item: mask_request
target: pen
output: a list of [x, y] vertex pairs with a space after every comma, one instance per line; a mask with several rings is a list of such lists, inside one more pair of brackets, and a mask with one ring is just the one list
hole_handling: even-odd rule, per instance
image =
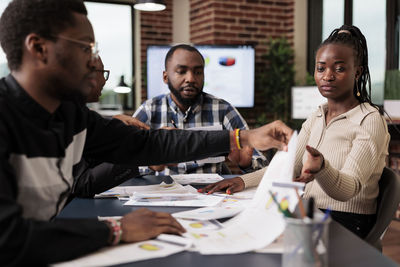
[[296, 195], [298, 199], [298, 205], [301, 216], [301, 218], [305, 218], [306, 215], [303, 203], [301, 198], [298, 192], [298, 190], [299, 189], [295, 188]]
[[174, 128], [178, 128], [174, 121], [174, 120], [171, 119], [171, 122], [174, 127]]

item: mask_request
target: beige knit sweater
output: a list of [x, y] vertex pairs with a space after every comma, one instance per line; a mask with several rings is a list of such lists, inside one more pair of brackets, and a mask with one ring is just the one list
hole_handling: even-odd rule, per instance
[[[294, 177], [299, 177], [302, 167], [307, 157], [305, 149], [306, 144], [318, 149], [325, 157], [325, 167], [316, 175], [314, 180], [306, 184], [304, 198], [315, 197], [316, 207], [325, 209], [329, 207], [333, 210], [363, 214], [374, 214], [376, 210], [376, 199], [379, 193], [378, 182], [383, 170], [388, 152], [388, 146], [390, 138], [385, 120], [376, 109], [367, 103], [363, 103], [345, 113], [334, 118], [326, 125], [325, 115], [327, 108], [327, 103], [322, 106], [305, 121], [299, 134], [296, 155]], [[257, 186], [265, 172], [265, 168], [258, 171], [241, 176], [245, 183], [246, 187]]]

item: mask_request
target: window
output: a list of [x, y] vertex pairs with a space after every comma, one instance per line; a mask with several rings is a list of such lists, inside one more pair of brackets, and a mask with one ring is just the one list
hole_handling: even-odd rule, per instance
[[[117, 95], [113, 90], [120, 82], [121, 77], [123, 74], [125, 83], [132, 87], [133, 83], [133, 57], [132, 14], [133, 10], [130, 5], [105, 3], [90, 2], [86, 1], [85, 4], [88, 11], [88, 17], [92, 24], [99, 47], [99, 55], [101, 56], [105, 69], [110, 69], [110, 77], [105, 86], [102, 92], [102, 96], [100, 100], [100, 104], [104, 105], [121, 103], [120, 99], [121, 95]], [[134, 92], [128, 94], [127, 105], [123, 108], [132, 108], [133, 98]]]
[[387, 50], [387, 43], [389, 40], [387, 36], [386, 25], [387, 18], [386, 7], [387, 3], [391, 3], [395, 0], [380, 1], [378, 5], [376, 0], [325, 0], [321, 2], [320, 0], [309, 0], [308, 3], [309, 16], [307, 70], [312, 75], [314, 71], [314, 57], [317, 48], [322, 41], [327, 38], [332, 30], [339, 27], [344, 24], [354, 25], [358, 27], [365, 36], [368, 44], [369, 62], [371, 77], [372, 101], [377, 104], [383, 105], [384, 83], [388, 57], [392, 57], [394, 52]]
[[333, 30], [339, 27], [344, 24], [344, 0], [325, 0], [323, 1], [323, 5], [322, 30], [322, 40], [325, 40]]
[[[103, 90], [103, 95], [100, 100], [100, 104], [106, 105], [108, 104], [115, 105], [121, 103], [120, 96], [112, 90], [119, 84], [122, 74], [124, 77], [125, 83], [131, 86], [133, 85], [133, 47], [132, 20], [133, 8], [129, 5], [123, 4], [100, 3], [85, 1], [88, 12], [88, 17], [92, 24], [99, 47], [101, 57], [104, 64], [105, 68], [111, 70], [110, 77]], [[6, 76], [9, 72], [7, 65], [7, 61], [4, 52], [0, 48], [0, 77]], [[132, 91], [127, 97], [127, 102], [125, 108], [132, 108], [133, 98], [134, 93]], [[0, 15], [8, 5], [11, 0], [2, 0], [0, 3]]]
[[378, 5], [375, 0], [353, 0], [353, 23], [359, 28], [366, 38], [368, 47], [368, 61], [371, 75], [372, 101], [377, 104], [383, 104], [384, 80], [385, 76], [386, 42], [386, 1], [380, 1]]

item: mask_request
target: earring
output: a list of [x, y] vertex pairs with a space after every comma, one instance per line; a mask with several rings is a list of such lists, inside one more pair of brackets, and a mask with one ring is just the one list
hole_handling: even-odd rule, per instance
[[361, 95], [359, 90], [358, 81], [357, 79], [356, 82], [357, 94], [356, 92], [357, 97], [360, 97]]

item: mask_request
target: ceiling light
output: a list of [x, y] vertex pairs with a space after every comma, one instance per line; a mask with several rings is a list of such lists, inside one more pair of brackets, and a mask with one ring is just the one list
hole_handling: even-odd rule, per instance
[[134, 6], [135, 9], [143, 11], [161, 11], [167, 8], [163, 0], [138, 0]]

